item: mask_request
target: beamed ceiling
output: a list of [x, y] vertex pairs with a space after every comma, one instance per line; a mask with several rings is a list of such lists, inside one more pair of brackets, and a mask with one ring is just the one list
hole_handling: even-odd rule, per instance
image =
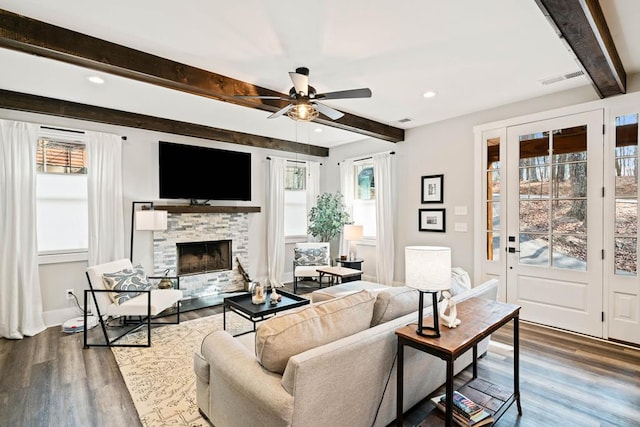
[[[330, 147], [370, 137], [393, 143], [403, 141], [406, 129], [483, 109], [589, 84], [600, 98], [626, 93], [626, 73], [602, 7], [597, 0], [530, 0], [530, 4], [514, 5], [505, 0], [486, 0], [481, 7], [471, 2], [434, 8], [418, 2], [408, 2], [407, 7], [419, 15], [451, 19], [457, 16], [466, 26], [468, 33], [454, 34], [457, 28], [449, 24], [451, 35], [431, 33], [425, 25], [417, 26], [411, 16], [400, 16], [381, 1], [365, 2], [369, 6], [361, 21], [348, 21], [354, 6], [332, 1], [310, 8], [302, 34], [295, 33], [296, 8], [288, 9], [286, 19], [268, 8], [285, 7], [256, 0], [247, 3], [247, 26], [223, 23], [231, 17], [235, 7], [215, 0], [210, 3], [224, 6], [204, 28], [197, 11], [172, 10], [176, 3], [141, 1], [140, 7], [105, 7], [95, 1], [67, 1], [64, 8], [45, 1], [0, 1], [0, 57], [3, 61], [0, 83], [0, 107], [183, 135], [257, 147], [326, 156]], [[310, 66], [309, 82], [322, 92], [371, 86], [372, 99], [326, 101], [346, 115], [335, 121], [321, 116], [310, 125], [326, 134], [301, 141], [297, 125], [286, 117], [270, 120], [265, 117], [288, 104], [280, 100], [241, 99], [234, 95], [285, 96], [291, 84], [286, 73], [301, 65]], [[126, 86], [128, 96], [120, 96], [118, 102], [110, 102], [104, 91], [97, 96], [85, 82], [66, 85], [62, 83], [79, 69], [86, 77], [93, 72], [108, 76], [106, 86], [112, 94]], [[585, 75], [551, 88], [517, 81], [514, 70], [522, 77], [529, 69], [525, 58], [536, 64], [533, 76], [542, 79], [582, 70]], [[614, 2], [602, 2], [616, 25], [615, 37], [625, 41], [620, 11]], [[475, 39], [493, 37], [503, 45], [500, 49], [473, 53]], [[267, 40], [273, 31], [279, 37], [280, 49], [260, 47], [261, 32]], [[127, 106], [128, 98], [153, 98], [176, 101]], [[510, 34], [494, 28], [479, 33], [473, 31], [475, 21], [485, 19], [484, 26], [501, 24]], [[469, 82], [475, 86], [464, 98], [448, 99], [449, 94], [468, 87]], [[428, 102], [420, 95], [431, 87], [438, 95]], [[214, 108], [211, 121], [196, 116], [209, 108]], [[327, 40], [335, 33], [352, 35], [334, 43]], [[625, 54], [636, 73], [636, 63], [625, 43]], [[207, 36], [224, 34], [224, 40], [202, 42]], [[184, 44], [183, 32], [190, 34], [190, 44]], [[465, 80], [456, 70], [467, 67]], [[39, 77], [49, 80], [49, 84], [30, 80]], [[155, 9], [143, 12], [142, 2]], [[60, 81], [62, 89], [58, 92], [53, 82]], [[515, 28], [531, 34], [513, 33]], [[378, 38], [376, 31], [388, 34]]]

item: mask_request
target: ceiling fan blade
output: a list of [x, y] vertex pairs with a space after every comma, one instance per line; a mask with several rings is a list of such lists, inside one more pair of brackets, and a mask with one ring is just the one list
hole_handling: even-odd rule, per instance
[[368, 88], [360, 88], [362, 89], [357, 89], [338, 91], [325, 93], [316, 95], [314, 99], [331, 100], [336, 99], [359, 98], [368, 98], [372, 96], [372, 91]]
[[322, 104], [318, 102], [313, 102], [312, 104], [316, 107], [318, 111], [333, 120], [335, 120], [340, 118], [345, 115], [344, 114], [344, 113]]
[[288, 112], [290, 109], [294, 107], [294, 104], [290, 104], [285, 107], [281, 109], [267, 117], [267, 118], [271, 119], [272, 118], [277, 118]]
[[295, 89], [297, 93], [303, 92], [303, 96], [308, 94], [308, 75], [302, 74], [295, 72], [289, 72], [289, 75], [293, 83]]
[[286, 97], [273, 96], [269, 96], [249, 95], [234, 95], [234, 98], [255, 99], [279, 100], [290, 100], [290, 98]]

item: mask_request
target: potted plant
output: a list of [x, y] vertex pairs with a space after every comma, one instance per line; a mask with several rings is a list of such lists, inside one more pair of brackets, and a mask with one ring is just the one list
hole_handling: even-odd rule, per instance
[[341, 193], [325, 193], [318, 195], [316, 206], [311, 209], [308, 214], [309, 222], [308, 233], [310, 234], [320, 242], [329, 242], [340, 234], [345, 224], [351, 224], [350, 216], [343, 202]]

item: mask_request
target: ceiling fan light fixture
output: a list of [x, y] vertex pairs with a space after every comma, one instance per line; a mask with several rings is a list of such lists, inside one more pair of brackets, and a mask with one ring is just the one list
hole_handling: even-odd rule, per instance
[[286, 112], [287, 116], [296, 121], [309, 121], [313, 120], [318, 117], [319, 113], [317, 109], [313, 104], [307, 103], [299, 103], [294, 106]]

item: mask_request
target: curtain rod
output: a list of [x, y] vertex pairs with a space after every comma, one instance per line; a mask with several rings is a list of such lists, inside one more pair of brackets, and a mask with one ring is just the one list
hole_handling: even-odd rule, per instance
[[[369, 156], [369, 157], [362, 158], [354, 160], [352, 161], [356, 162], [365, 160], [369, 160], [372, 159], [373, 156]], [[394, 152], [396, 151], [392, 151], [388, 154], [393, 155], [397, 154]], [[344, 161], [347, 159], [343, 160]], [[340, 164], [339, 162], [338, 165]]]
[[[285, 159], [286, 161], [296, 163], [307, 163], [307, 161], [299, 160], [295, 160]], [[271, 160], [271, 157], [269, 156], [266, 157], [267, 160]], [[319, 164], [322, 165], [324, 164], [320, 162]]]
[[[60, 128], [47, 126], [41, 125], [40, 128], [43, 129], [59, 131], [64, 132], [80, 134], [84, 135], [85, 131], [69, 129]], [[122, 140], [127, 140], [127, 136], [121, 136]]]

